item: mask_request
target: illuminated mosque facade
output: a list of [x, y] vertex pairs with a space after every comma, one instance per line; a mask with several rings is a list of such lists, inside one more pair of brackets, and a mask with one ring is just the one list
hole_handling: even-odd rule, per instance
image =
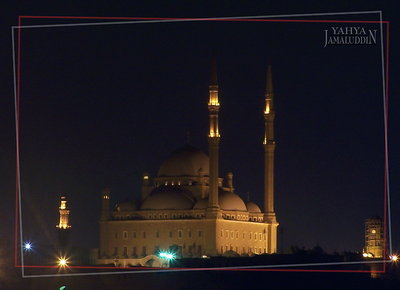
[[156, 255], [161, 251], [170, 251], [182, 257], [199, 257], [239, 255], [270, 254], [277, 252], [277, 220], [274, 208], [274, 153], [275, 149], [274, 122], [275, 117], [271, 67], [268, 68], [264, 110], [265, 132], [263, 143], [264, 151], [264, 212], [256, 203], [243, 201], [235, 192], [233, 184], [233, 175], [230, 171], [223, 180], [219, 175], [219, 154], [220, 132], [218, 123], [220, 105], [215, 61], [212, 65], [208, 107], [209, 113], [208, 155], [191, 145], [187, 145], [173, 152], [160, 166], [156, 177], [152, 177], [146, 172], [143, 176], [141, 202], [125, 201], [120, 202], [110, 211], [110, 191], [106, 189], [102, 193], [102, 204], [100, 222], [100, 239], [97, 264], [105, 264], [118, 261], [119, 265], [135, 264], [134, 261], [150, 255]]

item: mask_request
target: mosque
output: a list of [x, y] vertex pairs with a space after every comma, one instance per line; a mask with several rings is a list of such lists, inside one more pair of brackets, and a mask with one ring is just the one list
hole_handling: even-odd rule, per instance
[[199, 257], [239, 255], [271, 254], [277, 252], [277, 230], [278, 224], [274, 208], [274, 153], [275, 149], [274, 128], [275, 111], [271, 67], [268, 67], [264, 109], [265, 133], [263, 141], [264, 153], [264, 212], [254, 202], [245, 202], [235, 192], [233, 184], [233, 175], [230, 171], [223, 180], [219, 175], [219, 150], [220, 132], [218, 122], [220, 105], [216, 66], [215, 61], [212, 66], [208, 105], [209, 115], [208, 154], [190, 145], [186, 145], [172, 153], [160, 166], [157, 175], [153, 177], [146, 173], [143, 176], [141, 203], [136, 203], [128, 200], [120, 202], [110, 211], [110, 190], [103, 190], [100, 222], [100, 239], [97, 264], [105, 264], [116, 260], [121, 265], [135, 264], [134, 261], [149, 256], [155, 256], [162, 251], [169, 251], [181, 257]]

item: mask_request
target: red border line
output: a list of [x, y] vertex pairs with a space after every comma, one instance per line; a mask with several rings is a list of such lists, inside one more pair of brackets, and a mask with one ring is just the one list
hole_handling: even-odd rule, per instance
[[[19, 194], [18, 196], [19, 188], [19, 163], [20, 159], [19, 148], [19, 111], [20, 81], [20, 42], [21, 44], [20, 37], [21, 30], [22, 29], [18, 28], [17, 39], [18, 39], [17, 50], [17, 73], [16, 104], [16, 201], [15, 205], [16, 209], [15, 214], [15, 246], [14, 261], [14, 265], [17, 266], [18, 262], [18, 231], [19, 215], [18, 217], [19, 211]], [[18, 17], [18, 26], [21, 26], [21, 17]]]
[[[386, 113], [385, 120], [385, 125], [384, 146], [385, 146], [384, 150], [385, 154], [384, 159], [384, 164], [385, 168], [384, 175], [384, 228], [384, 258], [387, 254], [387, 198], [388, 188], [387, 179], [389, 172], [387, 172], [388, 165], [388, 161], [386, 157], [387, 155], [388, 141], [387, 137], [388, 133], [388, 81], [389, 74], [388, 76], [389, 66], [389, 30], [390, 26], [388, 21], [386, 31], [386, 53], [385, 66], [386, 64], [385, 71], [385, 109]], [[386, 271], [386, 264], [384, 264], [384, 271]], [[388, 253], [391, 254], [393, 253]]]
[[[249, 22], [300, 22], [323, 23], [379, 23], [387, 23], [390, 21], [373, 21], [353, 20], [355, 21], [347, 20], [319, 20], [287, 19], [264, 19], [228, 18], [217, 19], [203, 18], [174, 18], [142, 17], [90, 17], [68, 16], [19, 16], [20, 18], [33, 19], [88, 19], [95, 20], [93, 19], [106, 20], [170, 20], [193, 21], [226, 21]], [[305, 17], [310, 17], [308, 16], [302, 16]]]
[[[385, 152], [386, 154], [387, 140], [388, 100], [388, 78], [389, 56], [389, 21], [361, 21], [339, 20], [305, 20], [283, 19], [232, 19], [228, 18], [220, 19], [198, 18], [158, 18], [136, 17], [90, 17], [68, 16], [18, 16], [18, 24], [17, 69], [16, 124], [16, 149], [17, 153], [16, 164], [16, 187], [15, 244], [14, 266], [22, 268], [60, 268], [57, 266], [23, 265], [18, 265], [18, 225], [19, 201], [18, 194], [19, 186], [18, 182], [19, 178], [19, 112], [20, 90], [20, 74], [21, 46], [21, 18], [32, 19], [89, 19], [112, 20], [176, 20], [189, 21], [193, 20], [200, 21], [224, 21], [247, 22], [289, 22], [318, 23], [380, 23], [387, 24], [386, 33], [386, 55], [385, 84], [386, 116], [385, 137]], [[68, 268], [87, 269], [150, 269], [155, 270], [159, 269], [182, 270], [203, 270], [208, 271], [212, 270], [239, 271], [263, 271], [286, 272], [329, 272], [352, 273], [386, 273], [386, 263], [383, 263], [383, 271], [351, 270], [342, 270], [286, 269], [227, 269], [195, 268], [157, 268], [137, 267], [133, 268], [125, 267], [101, 267], [79, 266], [71, 266]], [[385, 156], [384, 165], [385, 165], [384, 174], [384, 239], [384, 256], [386, 256], [386, 234], [387, 184], [387, 161]], [[302, 16], [306, 18], [311, 16]]]

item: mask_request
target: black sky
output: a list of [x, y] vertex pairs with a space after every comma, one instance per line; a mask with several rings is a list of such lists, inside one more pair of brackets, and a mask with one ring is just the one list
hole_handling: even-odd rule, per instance
[[[170, 152], [184, 144], [187, 130], [191, 133], [191, 143], [207, 152], [207, 104], [210, 60], [215, 55], [217, 59], [221, 106], [220, 123], [222, 139], [220, 149], [220, 175], [233, 170], [236, 192], [244, 198], [250, 193], [251, 199], [262, 205], [263, 171], [263, 118], [262, 113], [266, 66], [272, 64], [276, 101], [276, 209], [285, 247], [292, 245], [311, 247], [318, 244], [329, 251], [361, 250], [363, 245], [363, 220], [374, 215], [383, 215], [384, 163], [384, 136], [381, 55], [381, 45], [361, 46], [324, 47], [324, 31], [334, 25], [328, 23], [211, 22], [180, 22], [23, 29], [21, 37], [21, 98], [20, 102], [21, 150], [21, 185], [23, 200], [24, 233], [26, 237], [42, 244], [51, 243], [55, 236], [55, 225], [58, 221], [58, 193], [65, 192], [69, 195], [73, 241], [88, 247], [98, 246], [97, 225], [100, 208], [100, 193], [103, 186], [110, 186], [113, 201], [139, 197], [142, 171], [148, 171], [155, 176], [160, 164]], [[394, 248], [398, 248], [399, 236], [395, 234], [400, 186], [395, 177], [399, 175], [398, 132], [398, 64], [392, 60], [397, 57], [398, 43], [392, 40], [391, 51], [389, 99], [389, 148], [394, 238]], [[4, 75], [8, 87], [2, 124], [5, 134], [3, 152], [5, 162], [3, 191], [8, 205], [3, 215], [12, 224], [15, 170], [12, 77], [10, 42], [8, 47], [2, 45], [9, 69]], [[63, 15], [193, 17], [206, 15], [192, 11], [186, 16], [171, 12], [162, 15], [115, 12], [110, 14], [100, 8], [93, 14], [83, 14], [85, 9]], [[232, 12], [206, 16], [291, 14], [301, 10], [248, 10], [241, 13], [233, 7]], [[72, 23], [85, 21], [70, 20], [27, 20], [22, 24]], [[342, 20], [379, 20], [378, 15], [323, 18]], [[29, 11], [22, 9], [16, 15], [44, 15], [35, 8]], [[380, 29], [378, 24], [361, 24], [367, 29]], [[300, 12], [330, 12], [320, 8]], [[9, 25], [16, 25], [17, 18], [11, 18]], [[356, 11], [349, 6], [339, 11]], [[61, 15], [55, 11], [46, 15]]]

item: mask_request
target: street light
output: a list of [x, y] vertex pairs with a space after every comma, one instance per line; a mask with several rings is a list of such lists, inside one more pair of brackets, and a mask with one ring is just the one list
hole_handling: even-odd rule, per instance
[[57, 263], [59, 266], [59, 267], [63, 268], [68, 266], [68, 259], [65, 257], [59, 257]]
[[31, 242], [25, 242], [24, 245], [24, 250], [27, 251], [31, 251], [32, 250], [32, 246]]
[[374, 257], [372, 253], [367, 253], [365, 252], [362, 254], [364, 258], [373, 258]]

